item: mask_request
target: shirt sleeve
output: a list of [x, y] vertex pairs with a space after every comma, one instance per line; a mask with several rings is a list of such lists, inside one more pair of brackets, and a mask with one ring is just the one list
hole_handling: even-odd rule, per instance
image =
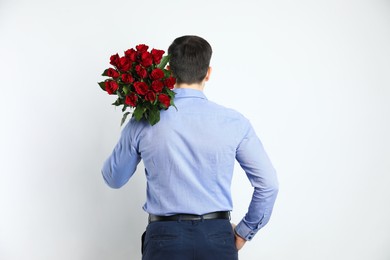
[[239, 163], [245, 172], [254, 189], [251, 201], [248, 210], [245, 216], [238, 224], [235, 229], [235, 232], [240, 236], [246, 240], [251, 240], [259, 230], [267, 224], [270, 218], [277, 195], [278, 191], [278, 182], [275, 170], [260, 140], [255, 133], [248, 121], [248, 127], [245, 136], [238, 146], [236, 153], [236, 158]]
[[137, 166], [141, 159], [140, 155], [136, 148], [137, 146], [134, 140], [132, 131], [134, 131], [134, 124], [133, 126], [129, 120], [129, 122], [122, 131], [121, 136], [112, 153], [107, 159], [104, 163], [102, 169], [102, 174], [106, 184], [112, 188], [119, 188], [126, 184], [135, 171]]

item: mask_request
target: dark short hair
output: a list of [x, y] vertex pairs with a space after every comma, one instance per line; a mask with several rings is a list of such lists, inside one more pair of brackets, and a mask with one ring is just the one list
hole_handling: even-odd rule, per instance
[[170, 56], [170, 60], [169, 64], [173, 74], [176, 78], [177, 83], [185, 83], [189, 84], [196, 83], [200, 83], [205, 77], [210, 64], [210, 61], [212, 53], [212, 49], [210, 45], [207, 41], [200, 37], [196, 36], [189, 35], [187, 36], [183, 36], [175, 39], [168, 49], [168, 53]]

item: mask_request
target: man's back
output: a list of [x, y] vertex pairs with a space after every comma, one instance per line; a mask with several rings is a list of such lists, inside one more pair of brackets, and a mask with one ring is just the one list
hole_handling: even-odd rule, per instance
[[225, 108], [207, 100], [206, 96], [201, 91], [190, 89], [176, 89], [175, 103], [177, 107], [161, 113], [161, 119], [159, 123], [152, 127], [145, 124], [140, 125], [136, 122], [131, 122], [129, 127], [137, 130], [129, 132], [139, 150], [145, 166], [148, 183], [148, 196], [145, 210], [156, 215], [170, 215], [179, 213], [202, 214], [217, 211], [232, 211], [232, 203], [230, 193], [230, 187], [237, 148], [249, 129], [249, 122], [238, 113], [230, 109]]

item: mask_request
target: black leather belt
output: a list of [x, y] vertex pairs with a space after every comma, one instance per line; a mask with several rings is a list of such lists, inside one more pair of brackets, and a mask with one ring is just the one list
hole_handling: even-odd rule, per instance
[[149, 214], [149, 224], [150, 222], [161, 221], [180, 221], [178, 220], [185, 221], [205, 220], [218, 219], [230, 219], [230, 212], [228, 211], [223, 211], [219, 212], [214, 212], [202, 215], [183, 214], [179, 214], [168, 216], [159, 216], [151, 214]]

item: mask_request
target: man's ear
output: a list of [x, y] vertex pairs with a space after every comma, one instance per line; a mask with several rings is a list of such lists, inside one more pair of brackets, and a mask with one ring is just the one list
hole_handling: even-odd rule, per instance
[[212, 68], [210, 66], [207, 71], [206, 78], [205, 76], [205, 81], [208, 81], [212, 72]]

